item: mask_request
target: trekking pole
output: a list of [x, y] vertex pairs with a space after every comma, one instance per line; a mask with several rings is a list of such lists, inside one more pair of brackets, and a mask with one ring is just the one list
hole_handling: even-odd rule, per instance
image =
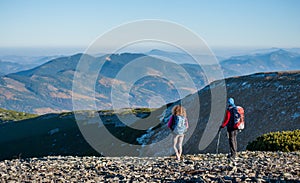
[[221, 130], [219, 130], [218, 133], [217, 145], [216, 154], [218, 154], [219, 144], [221, 132]]

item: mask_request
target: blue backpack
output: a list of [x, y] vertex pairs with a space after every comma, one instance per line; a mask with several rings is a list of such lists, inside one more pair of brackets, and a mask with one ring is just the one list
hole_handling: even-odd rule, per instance
[[173, 132], [177, 134], [183, 134], [187, 131], [186, 122], [186, 118], [182, 116], [174, 116], [174, 122], [172, 128], [173, 130], [174, 128]]

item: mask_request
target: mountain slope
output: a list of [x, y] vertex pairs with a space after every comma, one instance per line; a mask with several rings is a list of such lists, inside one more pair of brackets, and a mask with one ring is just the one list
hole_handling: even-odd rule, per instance
[[[52, 112], [60, 112], [65, 110], [72, 111], [72, 89], [75, 70], [80, 76], [83, 82], [93, 82], [92, 78], [96, 78], [95, 91], [96, 104], [99, 109], [110, 109], [112, 104], [110, 93], [114, 86], [119, 88], [116, 90], [118, 98], [127, 98], [129, 94], [132, 106], [121, 106], [121, 108], [126, 107], [151, 107], [149, 103], [156, 96], [167, 100], [165, 101], [158, 100], [153, 102], [153, 105], [158, 106], [180, 99], [179, 95], [174, 95], [175, 86], [172, 86], [172, 81], [164, 79], [165, 76], [160, 77], [162, 73], [173, 78], [167, 78], [174, 81], [189, 80], [188, 72], [179, 65], [141, 54], [136, 54], [125, 53], [121, 54], [106, 55], [101, 57], [94, 57], [87, 55], [79, 54], [68, 57], [63, 57], [55, 59], [33, 69], [12, 74], [0, 78], [0, 99], [1, 97], [0, 107], [13, 110], [42, 114]], [[196, 83], [196, 87], [184, 86], [186, 82], [180, 82], [180, 86], [176, 85], [177, 89], [181, 89], [186, 95], [194, 92], [205, 85], [206, 79], [203, 74], [197, 74], [192, 78], [192, 82]], [[130, 68], [131, 72], [126, 72], [125, 75], [137, 80], [132, 88], [130, 88], [128, 81], [124, 81], [124, 76], [117, 76], [122, 70]], [[82, 62], [88, 71], [82, 72], [76, 68], [80, 60]], [[83, 100], [93, 100], [92, 96], [78, 94], [76, 97]], [[135, 78], [139, 75], [147, 74], [148, 77]], [[157, 85], [155, 90], [150, 86]], [[97, 71], [102, 64], [102, 69]], [[201, 73], [201, 68], [196, 69]], [[82, 90], [87, 89], [82, 86]], [[137, 96], [140, 100], [135, 100]], [[183, 68], [189, 69], [187, 66]], [[152, 83], [149, 85], [144, 83]], [[135, 63], [136, 60], [140, 61]]]
[[[78, 54], [71, 57], [64, 57], [53, 60], [33, 69], [12, 74], [10, 74], [0, 78], [0, 88], [1, 92], [0, 94], [1, 102], [0, 106], [9, 109], [34, 113], [56, 112], [64, 110], [71, 110], [71, 92], [73, 76], [75, 70], [78, 62], [82, 55], [83, 54]], [[86, 60], [88, 61], [93, 58], [85, 56]]]
[[[75, 156], [101, 155], [91, 147], [84, 137], [80, 128], [90, 128], [92, 132], [96, 132], [98, 137], [97, 141], [101, 142], [99, 147], [103, 149], [113, 148], [114, 144], [109, 143], [108, 137], [106, 135], [105, 131], [108, 129], [113, 137], [121, 139], [130, 144], [126, 145], [137, 144], [136, 137], [140, 136], [145, 133], [145, 129], [137, 132], [130, 128], [125, 126], [120, 119], [129, 119], [133, 124], [136, 120], [131, 118], [134, 116], [138, 119], [147, 117], [154, 110], [148, 109], [137, 109], [133, 110], [129, 109], [120, 111], [78, 111], [74, 113], [47, 114], [24, 120], [14, 122], [0, 123], [0, 132], [1, 136], [0, 141], [0, 160], [16, 158], [20, 157], [24, 158], [29, 157], [39, 157], [51, 155], [77, 155]], [[123, 145], [116, 148], [127, 148]], [[103, 123], [99, 122], [101, 118]], [[77, 116], [77, 122], [75, 119]]]
[[[260, 73], [247, 76], [226, 79], [227, 97], [234, 97], [236, 104], [244, 107], [245, 111], [246, 126], [245, 130], [238, 135], [238, 150], [245, 150], [248, 142], [252, 141], [257, 137], [268, 132], [276, 131], [300, 129], [300, 98], [299, 94], [300, 88], [300, 71], [295, 72], [284, 72]], [[196, 94], [187, 97], [176, 103], [181, 103], [186, 107], [190, 123], [191, 129], [195, 128], [194, 132], [189, 131], [187, 135], [192, 137], [184, 144], [184, 153], [216, 152], [217, 137], [215, 136], [222, 121], [215, 121], [210, 126], [210, 132], [215, 137], [210, 145], [202, 151], [199, 150], [198, 146], [203, 133], [208, 121], [210, 114], [210, 104], [211, 100], [210, 87], [217, 89], [223, 84], [217, 81], [201, 90]], [[170, 132], [166, 125], [171, 109], [174, 104], [171, 104], [165, 112], [165, 117], [158, 128], [151, 130], [139, 139], [139, 142], [145, 145], [152, 144], [144, 148], [141, 154], [163, 155], [173, 151], [172, 146], [172, 138], [169, 136]], [[229, 152], [228, 141], [226, 135], [226, 130], [223, 130], [221, 135], [219, 152]], [[194, 111], [195, 101], [198, 95], [200, 99], [200, 113], [199, 118], [194, 116], [198, 111]], [[153, 142], [162, 142], [158, 146]]]

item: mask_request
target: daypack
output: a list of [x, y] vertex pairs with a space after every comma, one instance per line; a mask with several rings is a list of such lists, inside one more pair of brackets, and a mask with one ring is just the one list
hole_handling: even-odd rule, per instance
[[244, 113], [244, 109], [240, 106], [237, 106], [236, 108], [237, 114], [233, 114], [235, 115], [234, 122], [234, 129], [243, 130], [245, 127]]

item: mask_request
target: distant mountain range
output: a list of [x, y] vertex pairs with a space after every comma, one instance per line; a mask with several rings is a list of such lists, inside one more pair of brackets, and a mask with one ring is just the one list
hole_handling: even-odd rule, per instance
[[[178, 64], [196, 64], [198, 63], [194, 60], [197, 59], [198, 59], [204, 62], [207, 60], [211, 59], [211, 56], [209, 55], [203, 55], [195, 54], [189, 55], [188, 53], [178, 52], [163, 51], [163, 50], [154, 49], [144, 54], [148, 55], [160, 58], [169, 59], [169, 61], [174, 62]], [[221, 57], [216, 56], [217, 59], [219, 60], [223, 60], [223, 58]], [[207, 63], [208, 64], [209, 64], [208, 60]]]
[[[214, 118], [214, 114], [210, 114], [211, 108], [211, 88], [218, 89], [223, 83], [219, 81], [215, 81], [198, 92], [194, 94], [155, 110], [145, 109], [126, 109], [118, 111], [111, 111], [107, 110], [99, 111], [79, 111], [75, 112], [78, 120], [76, 124], [74, 113], [70, 112], [57, 114], [48, 114], [25, 120], [16, 122], [12, 122], [0, 123], [0, 160], [13, 158], [36, 157], [51, 155], [100, 155], [86, 141], [81, 132], [82, 129], [88, 129], [90, 133], [97, 134], [94, 138], [99, 151], [106, 150], [113, 152], [108, 156], [122, 156], [126, 155], [135, 156], [163, 156], [173, 153], [172, 144], [172, 136], [171, 132], [167, 127], [167, 120], [170, 115], [172, 107], [176, 104], [182, 103], [187, 110], [190, 128], [185, 138], [190, 137], [189, 140], [184, 142], [184, 154], [205, 153], [210, 152], [215, 153], [217, 140], [216, 135], [219, 126], [222, 122], [216, 120], [210, 125], [207, 124], [210, 117]], [[292, 130], [300, 128], [300, 114], [299, 110], [300, 106], [299, 88], [300, 84], [300, 71], [294, 72], [283, 72], [261, 73], [246, 76], [229, 78], [225, 80], [228, 97], [234, 97], [237, 105], [243, 106], [245, 110], [246, 129], [238, 134], [238, 151], [245, 150], [247, 144], [260, 135], [273, 131]], [[208, 139], [212, 138], [205, 149], [199, 150], [198, 145], [206, 127], [210, 130]], [[221, 133], [219, 152], [227, 153], [229, 151], [225, 128]], [[112, 143], [102, 139], [107, 139], [107, 131], [116, 138], [121, 140], [121, 144]], [[194, 103], [199, 101], [200, 106], [199, 111], [195, 111]], [[8, 117], [20, 112], [4, 111]], [[123, 150], [129, 147], [136, 147], [135, 151], [129, 151]], [[130, 127], [126, 127], [124, 123], [126, 120], [131, 123]], [[225, 111], [225, 107], [220, 106], [219, 112]], [[141, 126], [148, 126], [144, 129], [140, 129]], [[103, 123], [100, 123], [99, 116]], [[81, 126], [81, 131], [77, 126]], [[200, 100], [196, 100], [198, 96]], [[199, 116], [195, 116], [199, 112]]]
[[239, 56], [229, 58], [231, 59], [222, 60], [221, 64], [225, 71], [226, 69], [233, 70], [239, 73], [237, 74], [239, 75], [243, 75], [252, 74], [258, 72], [265, 72], [280, 71], [299, 70], [300, 68], [300, 55], [296, 53], [287, 51], [281, 49], [268, 53], [263, 53], [251, 55]]
[[28, 70], [43, 64], [51, 60], [62, 56], [43, 56], [37, 57], [23, 56], [19, 56], [9, 55], [7, 56], [0, 56], [0, 69], [1, 67], [0, 76], [2, 76], [11, 73], [15, 73], [21, 71]]
[[16, 63], [23, 65], [27, 65], [31, 64], [37, 66], [45, 63], [51, 60], [56, 58], [63, 57], [63, 55], [59, 55], [45, 56], [27, 56], [9, 55], [2, 55], [1, 57], [0, 55], [0, 60], [7, 62]]
[[[13, 73], [0, 77], [0, 107], [7, 109], [32, 113], [44, 114], [44, 113], [68, 111], [73, 110], [72, 105], [72, 88], [75, 70], [83, 77], [85, 82], [92, 82], [90, 78], [95, 77], [97, 82], [95, 84], [95, 101], [98, 109], [112, 109], [112, 103], [111, 93], [113, 89], [112, 87], [117, 85], [118, 89], [115, 95], [121, 99], [128, 98], [129, 102], [129, 106], [120, 106], [123, 107], [160, 107], [161, 105], [175, 101], [185, 96], [196, 92], [208, 84], [208, 80], [214, 80], [214, 78], [207, 78], [202, 69], [203, 68], [212, 73], [219, 72], [217, 65], [207, 65], [201, 66], [189, 63], [180, 64], [172, 62], [165, 61], [158, 57], [149, 56], [142, 54], [123, 53], [123, 54], [104, 55], [99, 57], [95, 57], [84, 54], [77, 54], [72, 56], [56, 58], [39, 66], [29, 70]], [[300, 70], [300, 58], [299, 54], [279, 49], [272, 52], [234, 57], [221, 61], [220, 65], [223, 71], [224, 77], [239, 76], [259, 72]], [[158, 50], [153, 50], [150, 55], [162, 55], [180, 63], [181, 60], [187, 60], [188, 56], [178, 53], [170, 53]], [[137, 78], [133, 86], [129, 86], [126, 80], [118, 75], [129, 64], [132, 70], [125, 75], [133, 78], [139, 73], [144, 73], [147, 77]], [[78, 63], [80, 59], [85, 62], [89, 70], [88, 73], [76, 70]], [[85, 101], [94, 99], [86, 95], [77, 95], [79, 99]], [[163, 73], [172, 76], [173, 81], [169, 81], [168, 78], [161, 77]], [[190, 80], [196, 86], [185, 85]], [[102, 64], [102, 71], [97, 71]], [[177, 92], [182, 90], [184, 95]], [[137, 64], [142, 61], [145, 64]]]

